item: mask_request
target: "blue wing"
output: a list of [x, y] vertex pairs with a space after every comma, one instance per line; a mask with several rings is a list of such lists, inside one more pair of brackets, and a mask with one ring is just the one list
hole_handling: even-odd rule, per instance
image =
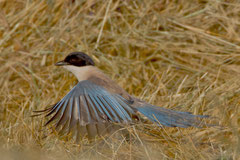
[[91, 129], [92, 126], [99, 125], [91, 130], [95, 130], [103, 124], [104, 125], [114, 122], [117, 123], [128, 123], [132, 121], [132, 114], [135, 114], [129, 103], [124, 98], [117, 94], [112, 94], [106, 90], [104, 88], [86, 80], [78, 83], [65, 97], [52, 107], [46, 111], [48, 116], [53, 115], [47, 122], [46, 125], [52, 122], [55, 122], [55, 127], [57, 128], [61, 127], [62, 129], [66, 129], [70, 130], [75, 127], [87, 126]]

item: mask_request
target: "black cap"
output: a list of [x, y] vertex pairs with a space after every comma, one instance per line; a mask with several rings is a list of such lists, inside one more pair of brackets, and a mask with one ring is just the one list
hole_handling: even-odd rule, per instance
[[91, 57], [86, 54], [82, 52], [74, 52], [70, 53], [63, 61], [60, 61], [55, 64], [56, 66], [71, 65], [80, 67], [83, 66], [87, 66], [91, 65], [94, 66], [95, 64], [93, 60], [92, 61]]

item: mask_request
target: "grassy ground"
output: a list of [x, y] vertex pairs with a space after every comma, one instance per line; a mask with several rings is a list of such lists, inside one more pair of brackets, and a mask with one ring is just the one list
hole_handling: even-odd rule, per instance
[[[240, 22], [240, 4], [238, 0], [198, 0], [194, 1], [184, 0], [175, 1], [165, 0], [111, 0], [107, 1], [93, 0], [86, 1], [54, 0], [41, 1], [1, 0], [0, 5], [0, 128], [0, 151], [2, 159], [135, 159], [239, 159], [240, 151]], [[42, 127], [45, 119], [29, 117], [34, 109], [42, 109], [60, 100], [76, 83], [76, 79], [69, 73], [53, 65], [56, 61], [61, 59], [71, 51], [83, 51], [91, 55], [102, 70], [126, 89], [129, 93], [159, 106], [184, 111], [213, 116], [221, 127], [193, 128], [162, 128], [141, 125], [130, 128], [131, 140], [127, 142], [123, 137], [114, 138], [90, 144], [84, 141], [78, 145], [60, 138], [54, 134], [50, 135], [48, 130]]]

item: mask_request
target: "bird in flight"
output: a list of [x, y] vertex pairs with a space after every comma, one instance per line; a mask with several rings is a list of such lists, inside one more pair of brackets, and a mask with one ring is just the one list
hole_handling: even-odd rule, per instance
[[150, 122], [155, 123], [160, 126], [175, 127], [180, 127], [184, 128], [189, 127], [197, 127], [201, 126], [201, 119], [208, 117], [203, 115], [194, 115], [188, 112], [182, 112], [168, 109], [152, 105], [131, 95], [128, 93], [100, 70], [96, 67], [94, 61], [86, 54], [82, 52], [73, 52], [66, 56], [64, 60], [60, 61], [55, 64], [57, 66], [61, 66], [74, 74], [78, 81], [77, 85], [64, 97], [61, 100], [51, 107], [41, 111], [35, 111], [45, 115], [46, 117], [51, 116], [51, 117], [46, 123], [46, 125], [53, 123], [56, 130], [60, 131], [67, 130], [68, 132], [74, 132], [77, 138], [87, 136], [91, 138], [97, 136], [101, 136], [111, 131], [114, 125], [120, 124], [125, 125], [135, 123], [140, 121], [140, 119], [148, 119]]

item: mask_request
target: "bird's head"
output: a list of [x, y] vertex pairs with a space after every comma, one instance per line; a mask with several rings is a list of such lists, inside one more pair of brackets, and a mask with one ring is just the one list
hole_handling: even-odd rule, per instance
[[73, 52], [71, 53], [66, 56], [64, 60], [60, 61], [55, 64], [57, 66], [66, 66], [67, 69], [67, 66], [71, 65], [72, 66], [79, 67], [90, 66], [94, 66], [95, 64], [93, 60], [86, 54], [82, 52]]
[[57, 66], [62, 66], [66, 69], [73, 73], [75, 75], [79, 82], [83, 80], [85, 80], [93, 73], [92, 70], [96, 70], [94, 61], [86, 54], [82, 52], [72, 52], [66, 56], [64, 60], [60, 61], [55, 64]]

